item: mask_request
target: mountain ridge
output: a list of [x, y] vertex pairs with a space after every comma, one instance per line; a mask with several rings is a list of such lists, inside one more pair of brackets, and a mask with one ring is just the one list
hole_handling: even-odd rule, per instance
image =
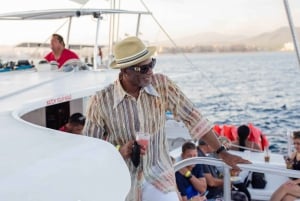
[[[255, 47], [261, 50], [279, 50], [284, 47], [285, 43], [292, 43], [292, 38], [291, 33], [289, 27], [281, 27], [273, 31], [266, 32], [253, 36], [249, 37], [242, 35], [238, 35], [222, 34], [215, 32], [207, 32], [195, 34], [189, 36], [178, 38], [175, 41], [178, 47], [185, 47], [217, 45], [221, 46], [238, 45], [242, 45]], [[165, 41], [161, 41], [156, 43], [161, 46], [170, 47], [173, 45], [169, 42]], [[297, 35], [297, 37], [300, 38], [300, 26], [295, 28]]]

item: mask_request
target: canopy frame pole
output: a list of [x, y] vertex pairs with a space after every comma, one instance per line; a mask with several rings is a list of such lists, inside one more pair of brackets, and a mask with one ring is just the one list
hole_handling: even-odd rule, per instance
[[296, 36], [296, 32], [294, 26], [291, 14], [289, 5], [288, 0], [284, 0], [284, 4], [286, 12], [288, 18], [289, 26], [291, 31], [293, 42], [297, 57], [298, 61], [298, 66], [300, 69], [300, 59], [299, 48], [299, 44]]

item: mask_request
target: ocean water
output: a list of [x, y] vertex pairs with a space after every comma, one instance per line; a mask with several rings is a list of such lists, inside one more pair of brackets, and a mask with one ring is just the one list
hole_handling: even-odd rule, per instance
[[205, 116], [214, 123], [219, 124], [229, 124], [238, 125], [245, 124], [250, 122], [261, 129], [268, 137], [271, 145], [270, 149], [274, 152], [286, 153], [287, 134], [295, 130], [300, 130], [300, 71], [295, 53], [291, 52], [256, 52], [252, 53], [227, 53], [189, 54], [183, 55], [179, 54], [157, 55], [157, 64], [155, 68], [155, 72], [160, 73], [164, 73], [174, 80]]

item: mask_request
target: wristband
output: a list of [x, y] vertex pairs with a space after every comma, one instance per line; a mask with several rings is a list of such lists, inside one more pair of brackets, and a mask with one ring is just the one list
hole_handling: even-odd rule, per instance
[[186, 177], [190, 177], [191, 173], [192, 172], [188, 170], [184, 175]]
[[117, 146], [116, 144], [116, 148], [119, 152], [121, 146], [118, 144]]
[[227, 148], [223, 145], [222, 145], [214, 152], [217, 154], [219, 154], [224, 151], [227, 151]]
[[192, 176], [191, 170], [190, 172], [189, 170], [184, 174], [185, 178], [190, 179]]

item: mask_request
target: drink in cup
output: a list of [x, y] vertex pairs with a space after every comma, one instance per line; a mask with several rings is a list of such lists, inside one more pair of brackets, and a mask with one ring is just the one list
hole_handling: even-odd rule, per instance
[[265, 153], [264, 158], [265, 162], [269, 162], [270, 161], [269, 148], [267, 147], [265, 147], [265, 152], [264, 150]]
[[288, 155], [286, 155], [285, 154], [284, 159], [286, 163], [286, 168], [288, 169], [292, 169], [293, 164], [293, 160], [292, 162], [291, 157], [290, 159]]
[[150, 134], [148, 133], [141, 132], [137, 132], [136, 135], [136, 140], [138, 143], [140, 145], [145, 146], [143, 147], [147, 148], [150, 138]]
[[264, 162], [269, 162], [270, 160], [270, 156], [269, 155], [265, 155], [264, 160], [266, 161]]

